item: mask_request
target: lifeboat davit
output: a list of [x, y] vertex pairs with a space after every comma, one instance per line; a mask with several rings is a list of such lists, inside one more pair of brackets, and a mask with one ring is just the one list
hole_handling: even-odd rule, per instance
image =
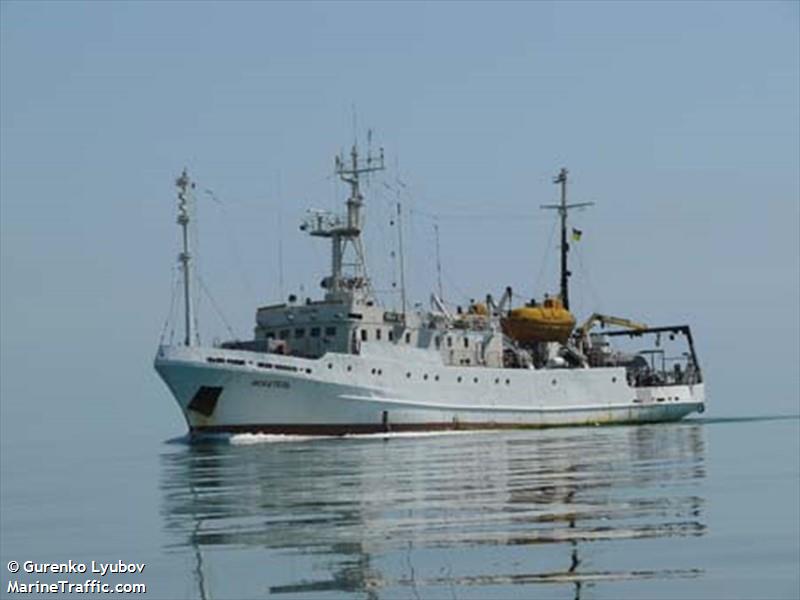
[[543, 342], [558, 342], [565, 343], [568, 339], [576, 324], [576, 319], [563, 305], [559, 297], [546, 298], [541, 305], [530, 305], [513, 309], [509, 313], [501, 322], [504, 333], [516, 341], [524, 343]]

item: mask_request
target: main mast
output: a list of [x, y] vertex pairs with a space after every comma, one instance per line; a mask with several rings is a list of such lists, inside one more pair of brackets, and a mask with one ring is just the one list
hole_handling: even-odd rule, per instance
[[585, 207], [595, 204], [590, 202], [567, 204], [567, 189], [568, 171], [566, 168], [562, 168], [559, 173], [553, 180], [555, 184], [560, 185], [560, 204], [550, 205], [541, 205], [545, 209], [553, 209], [558, 210], [561, 222], [560, 275], [560, 295], [564, 308], [569, 310], [569, 290], [568, 279], [571, 274], [568, 268], [568, 259], [569, 245], [567, 239], [567, 223], [568, 211], [571, 209]]
[[189, 190], [194, 188], [194, 184], [189, 178], [185, 168], [175, 183], [179, 190], [178, 195], [178, 213], [177, 222], [182, 228], [182, 252], [178, 255], [182, 266], [184, 289], [184, 299], [185, 331], [184, 346], [191, 346], [194, 338], [193, 323], [193, 315], [191, 295], [191, 269], [190, 264], [191, 260], [189, 231], [188, 226], [190, 221]]
[[[331, 256], [331, 274], [322, 282], [330, 297], [335, 297], [344, 291], [352, 291], [368, 288], [363, 244], [361, 239], [363, 196], [360, 191], [360, 175], [385, 169], [383, 148], [378, 156], [372, 156], [369, 152], [365, 160], [359, 158], [357, 146], [353, 144], [348, 162], [342, 155], [335, 158], [335, 171], [342, 181], [350, 185], [350, 194], [346, 202], [347, 215], [343, 218], [323, 211], [312, 211], [300, 227], [313, 236], [331, 238], [332, 243]], [[348, 244], [353, 246], [354, 262], [350, 264], [352, 271], [350, 277], [344, 274], [344, 259]]]

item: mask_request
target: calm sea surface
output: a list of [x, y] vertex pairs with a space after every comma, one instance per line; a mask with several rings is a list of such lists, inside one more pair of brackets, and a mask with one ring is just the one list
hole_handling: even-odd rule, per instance
[[783, 418], [699, 420], [660, 425], [326, 439], [237, 436], [195, 444], [178, 438], [153, 444], [111, 443], [67, 452], [47, 442], [4, 448], [2, 499], [2, 597], [20, 597], [8, 592], [8, 582], [81, 582], [97, 574], [9, 574], [8, 561], [61, 561], [146, 563], [143, 573], [106, 575], [101, 581], [147, 584], [149, 598], [421, 598], [798, 598], [800, 594], [800, 418]]

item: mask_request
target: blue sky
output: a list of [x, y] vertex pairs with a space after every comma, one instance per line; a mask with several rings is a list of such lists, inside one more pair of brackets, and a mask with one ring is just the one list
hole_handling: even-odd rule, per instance
[[[0, 2], [0, 385], [4, 435], [35, 413], [54, 423], [90, 416], [100, 424], [125, 415], [135, 427], [158, 421], [180, 432], [180, 415], [149, 366], [168, 307], [177, 243], [173, 179], [186, 165], [201, 189], [212, 189], [222, 205], [199, 193], [198, 270], [238, 336], [251, 334], [255, 306], [280, 299], [278, 245], [284, 250], [284, 291], [315, 296], [328, 264], [328, 247], [302, 236], [296, 227], [307, 207], [337, 208], [346, 191], [331, 178], [334, 154], [352, 142], [354, 105], [359, 136], [371, 127], [391, 169], [367, 188], [369, 265], [379, 287], [391, 283], [393, 238], [386, 222], [396, 195], [380, 183], [403, 181], [409, 294], [422, 302], [436, 285], [432, 215], [439, 215], [446, 296], [454, 303], [512, 286], [526, 296], [557, 289], [551, 215], [538, 207], [557, 198], [551, 178], [565, 165], [572, 173], [571, 199], [597, 203], [573, 219], [585, 233], [573, 256], [573, 298], [579, 317], [595, 309], [656, 323], [690, 322], [708, 375], [712, 414], [798, 413], [800, 270], [800, 10], [797, 2], [277, 3]], [[200, 328], [206, 340], [227, 335], [222, 322], [204, 300]], [[76, 398], [65, 409], [63, 393], [91, 386], [92, 407]], [[120, 387], [142, 403], [134, 416], [118, 399]]]

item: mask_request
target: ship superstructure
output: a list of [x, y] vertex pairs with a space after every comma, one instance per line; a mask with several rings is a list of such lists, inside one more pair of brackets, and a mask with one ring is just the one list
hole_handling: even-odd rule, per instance
[[[338, 434], [406, 430], [522, 427], [677, 420], [704, 407], [704, 386], [688, 325], [653, 328], [615, 317], [595, 314], [579, 327], [569, 311], [567, 217], [569, 209], [585, 205], [566, 203], [567, 170], [563, 169], [554, 181], [561, 186], [561, 204], [545, 206], [558, 210], [561, 222], [561, 293], [514, 309], [510, 286], [496, 299], [489, 293], [483, 301], [451, 311], [437, 294], [431, 294], [431, 308], [407, 310], [404, 285], [401, 310], [388, 310], [377, 301], [366, 268], [363, 231], [361, 176], [384, 169], [383, 152], [361, 159], [355, 144], [348, 157], [336, 157], [336, 175], [350, 187], [344, 215], [311, 210], [300, 228], [311, 236], [331, 241], [331, 272], [322, 280], [323, 296], [320, 300], [289, 298], [287, 302], [257, 308], [254, 339], [228, 341], [209, 348], [195, 343], [190, 293], [191, 261], [187, 205], [193, 186], [185, 170], [177, 181], [183, 248], [179, 257], [184, 280], [184, 344], [159, 346], [154, 366], [174, 395], [192, 432], [248, 432]], [[653, 337], [656, 346], [635, 352], [613, 349], [609, 340]], [[668, 357], [665, 342], [684, 341], [688, 351]], [[597, 334], [590, 331], [597, 324], [618, 324], [622, 329]]]

